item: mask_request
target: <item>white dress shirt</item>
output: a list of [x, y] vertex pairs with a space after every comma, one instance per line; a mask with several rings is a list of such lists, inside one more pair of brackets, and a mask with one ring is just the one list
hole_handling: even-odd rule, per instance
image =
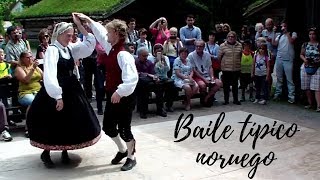
[[93, 51], [95, 47], [96, 43], [95, 37], [90, 32], [83, 42], [79, 41], [75, 43], [69, 43], [68, 48], [63, 46], [57, 41], [56, 40], [53, 44], [56, 46], [49, 46], [46, 51], [44, 58], [44, 73], [43, 78], [44, 82], [44, 86], [49, 96], [55, 99], [61, 99], [62, 97], [62, 90], [60, 86], [59, 85], [57, 77], [57, 63], [59, 59], [59, 52], [64, 59], [70, 59], [70, 55], [68, 49], [69, 48], [71, 52], [71, 54], [74, 60], [87, 57], [90, 56]]
[[[117, 54], [117, 58], [118, 64], [122, 72], [121, 76], [122, 80], [123, 83], [119, 84], [117, 89], [116, 92], [122, 97], [131, 95], [133, 93], [138, 82], [138, 73], [135, 64], [135, 60], [131, 54], [129, 52], [125, 51], [121, 51]], [[108, 55], [109, 53], [112, 48], [111, 44], [108, 42], [107, 31], [101, 24], [96, 22], [91, 22], [90, 25], [91, 29], [97, 40], [100, 44], [105, 50]]]

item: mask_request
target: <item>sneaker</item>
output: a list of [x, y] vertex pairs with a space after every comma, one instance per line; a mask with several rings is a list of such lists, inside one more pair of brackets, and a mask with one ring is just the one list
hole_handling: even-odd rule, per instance
[[7, 130], [5, 130], [1, 133], [1, 137], [4, 141], [8, 142], [13, 140], [13, 139], [10, 134]]
[[265, 105], [266, 104], [266, 100], [260, 100], [258, 103], [262, 105]]
[[303, 107], [306, 109], [311, 109], [313, 107], [311, 105], [307, 105]]
[[118, 152], [114, 158], [112, 159], [111, 164], [113, 164], [114, 165], [119, 163], [123, 158], [127, 157], [128, 153], [128, 151], [124, 152], [125, 153]]
[[233, 104], [237, 105], [241, 105], [241, 102], [239, 101], [234, 101]]
[[280, 101], [280, 98], [278, 96], [274, 96], [273, 100], [276, 101]]
[[291, 104], [295, 103], [294, 99], [288, 99], [288, 102]]
[[316, 110], [316, 112], [320, 112], [320, 108], [319, 106]]
[[168, 112], [174, 112], [174, 109], [171, 107], [167, 107], [166, 110]]
[[255, 104], [259, 102], [259, 101], [260, 100], [256, 99], [252, 102]]
[[129, 158], [128, 157], [125, 163], [121, 168], [121, 171], [127, 171], [132, 169], [136, 164], [136, 159], [133, 160]]

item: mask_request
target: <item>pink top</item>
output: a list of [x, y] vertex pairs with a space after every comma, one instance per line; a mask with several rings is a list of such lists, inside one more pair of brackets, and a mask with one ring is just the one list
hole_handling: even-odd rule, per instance
[[101, 44], [97, 42], [96, 45], [95, 50], [96, 48], [97, 54], [97, 63], [98, 65], [102, 64], [102, 56], [100, 55], [105, 54], [105, 50], [101, 45]]
[[151, 32], [154, 37], [156, 37], [155, 40], [155, 44], [159, 43], [163, 45], [166, 40], [170, 37], [170, 32], [167, 28], [165, 31], [165, 33], [166, 37], [162, 37], [162, 35], [157, 28], [153, 28], [149, 30], [151, 31]]

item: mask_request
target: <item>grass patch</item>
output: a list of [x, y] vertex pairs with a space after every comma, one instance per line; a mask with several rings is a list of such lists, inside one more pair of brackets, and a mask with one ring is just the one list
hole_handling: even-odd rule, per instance
[[34, 5], [27, 8], [22, 12], [14, 15], [15, 18], [39, 17], [55, 16], [60, 15], [71, 15], [72, 12], [80, 12], [89, 14], [102, 13], [106, 13], [112, 9], [115, 6], [121, 3], [127, 1], [125, 0], [70, 0], [66, 1], [56, 0], [43, 0], [38, 3]]

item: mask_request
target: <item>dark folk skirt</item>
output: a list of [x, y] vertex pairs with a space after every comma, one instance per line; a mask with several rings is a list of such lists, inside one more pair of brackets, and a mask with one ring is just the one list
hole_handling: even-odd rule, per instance
[[60, 111], [56, 111], [56, 100], [50, 97], [43, 86], [35, 98], [28, 112], [27, 119], [27, 124], [31, 145], [42, 149], [51, 150], [69, 150], [78, 149], [90, 146], [96, 143], [100, 138], [101, 127], [94, 111], [92, 107], [88, 101], [80, 84], [75, 77], [72, 77], [63, 83], [62, 87], [64, 108]]

